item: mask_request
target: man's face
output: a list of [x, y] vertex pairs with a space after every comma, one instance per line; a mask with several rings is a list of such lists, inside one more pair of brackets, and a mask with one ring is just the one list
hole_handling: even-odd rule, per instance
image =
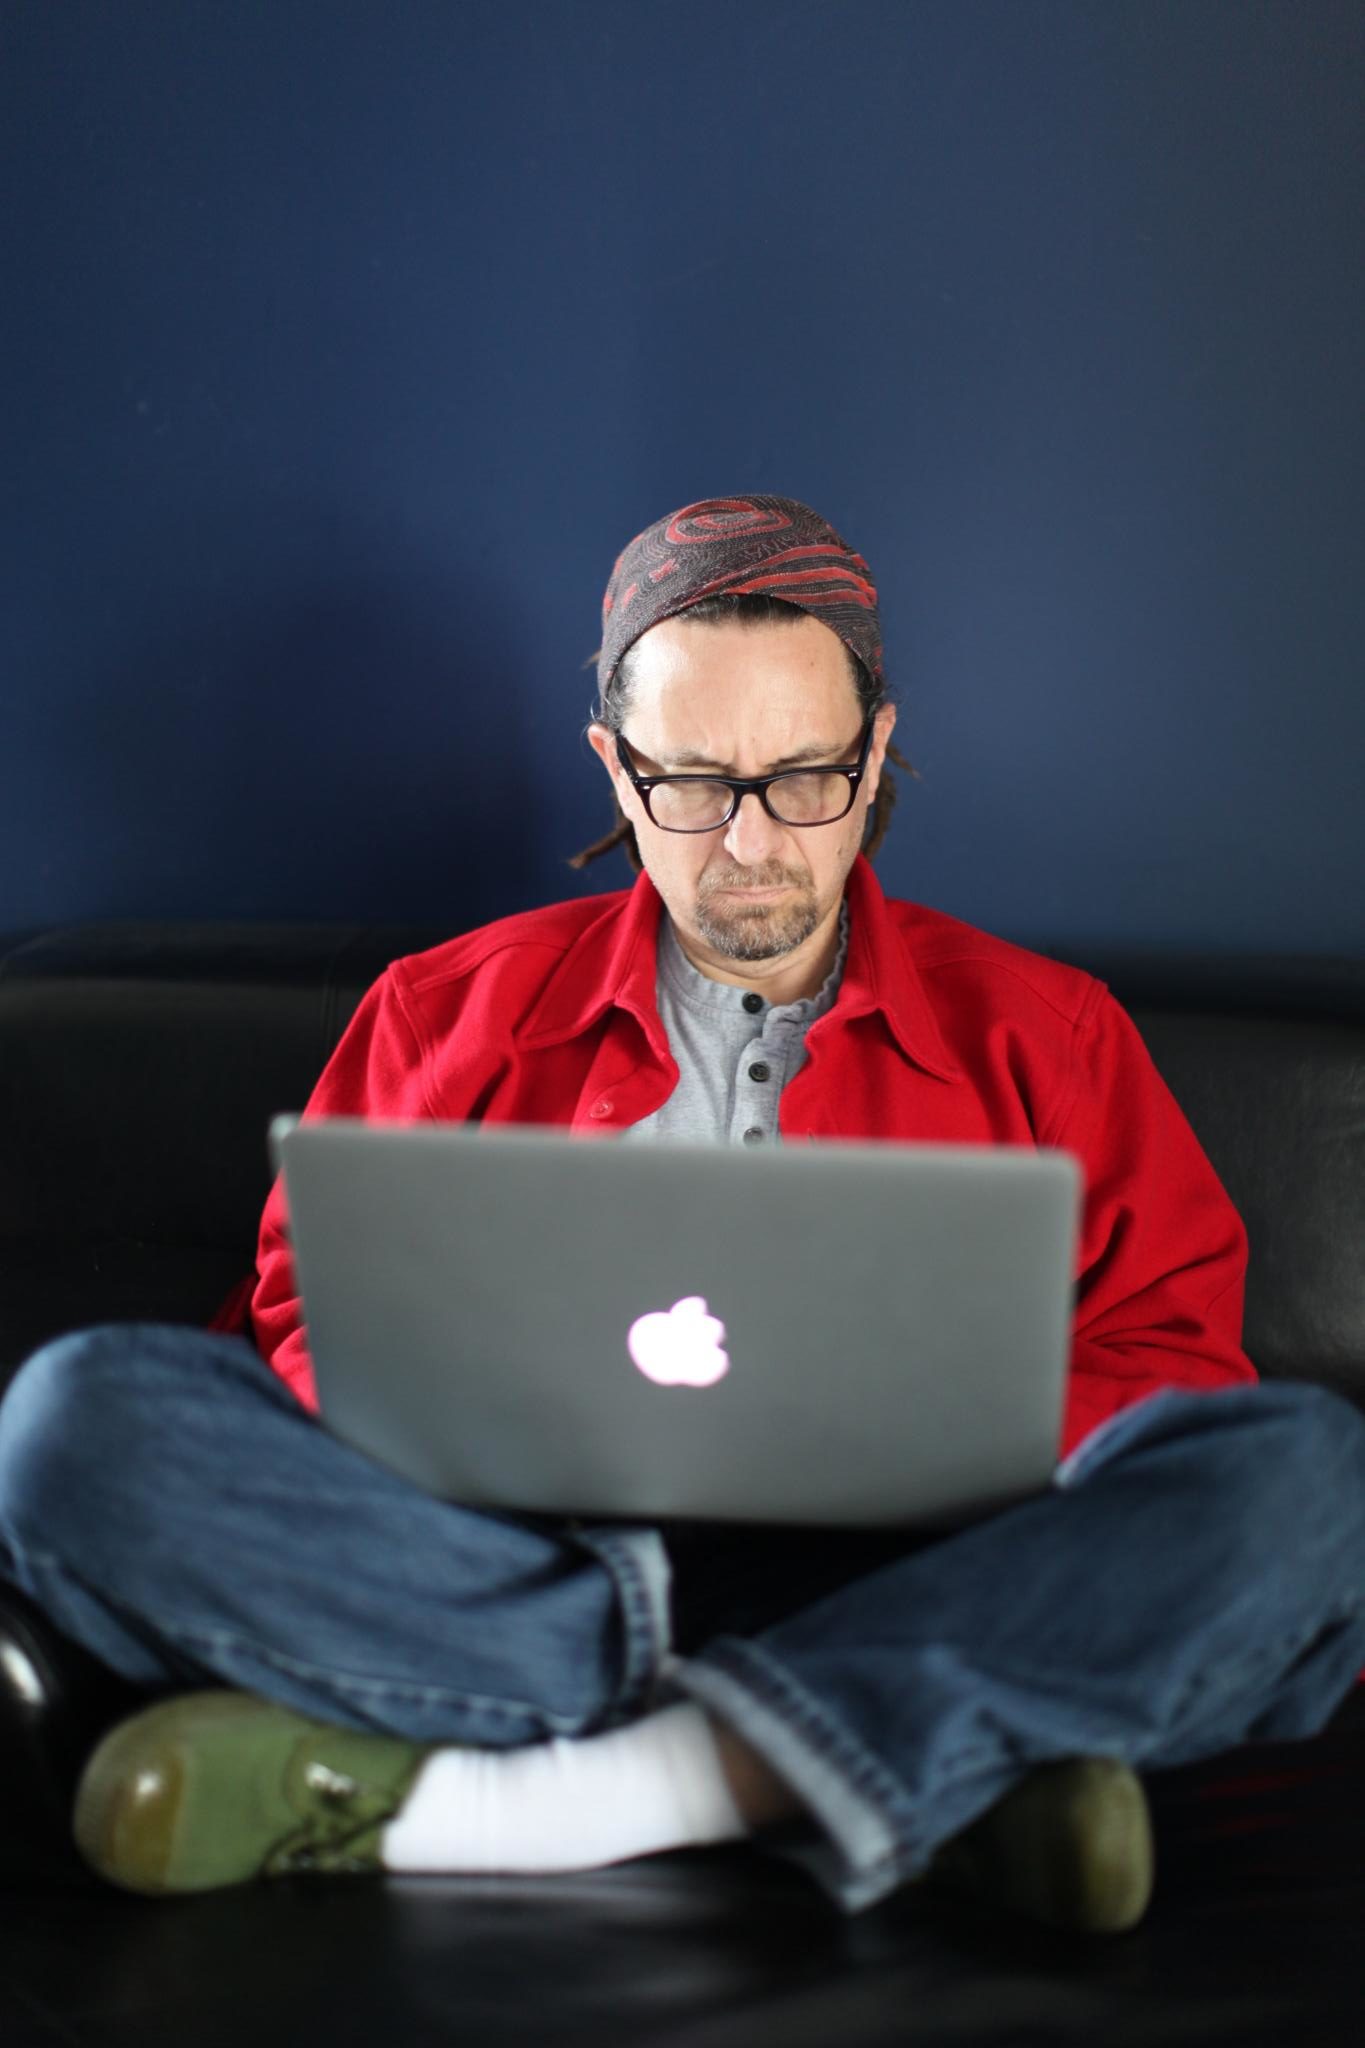
[[[854, 764], [864, 723], [843, 644], [827, 626], [808, 614], [795, 623], [756, 625], [665, 620], [636, 642], [623, 739], [641, 775], [714, 772], [754, 778], [789, 767]], [[770, 817], [753, 794], [744, 798], [728, 825], [697, 834], [670, 833], [654, 826], [616, 757], [614, 737], [600, 724], [590, 727], [589, 740], [611, 775], [623, 811], [634, 827], [642, 861], [688, 950], [700, 964], [721, 967], [786, 958], [809, 941], [820, 945], [837, 913], [846, 878], [863, 839], [867, 807], [874, 795], [896, 712], [886, 705], [878, 713], [864, 776], [851, 812], [839, 821], [811, 828], [789, 827]]]

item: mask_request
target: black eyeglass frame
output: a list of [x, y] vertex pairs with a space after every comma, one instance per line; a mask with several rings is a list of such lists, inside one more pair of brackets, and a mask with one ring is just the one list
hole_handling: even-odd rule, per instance
[[[765, 812], [776, 822], [791, 829], [816, 829], [839, 821], [850, 813], [864, 772], [875, 726], [875, 713], [865, 723], [857, 761], [851, 766], [817, 764], [780, 771], [760, 778], [741, 779], [715, 774], [694, 774], [641, 776], [628, 756], [622, 733], [615, 734], [617, 758], [640, 798], [650, 822], [660, 830], [691, 835], [721, 830], [732, 821], [745, 794], [757, 796]], [[835, 816], [807, 822], [787, 820], [773, 810], [767, 793], [773, 784], [812, 773], [844, 776], [849, 786], [847, 803]], [[730, 791], [730, 804], [722, 818], [703, 826], [678, 826], [662, 824], [654, 815], [651, 800], [652, 791], [659, 785], [700, 782], [724, 786]]]

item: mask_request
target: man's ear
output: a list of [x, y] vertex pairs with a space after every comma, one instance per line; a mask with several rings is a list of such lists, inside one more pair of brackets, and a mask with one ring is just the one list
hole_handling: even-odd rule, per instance
[[597, 720], [592, 720], [586, 728], [586, 732], [589, 743], [598, 756], [609, 769], [614, 765], [614, 736], [607, 727]]
[[874, 798], [879, 781], [887, 747], [896, 723], [897, 709], [894, 704], [885, 703], [878, 708], [874, 716], [873, 740], [869, 751], [868, 772], [866, 779], [869, 802]]
[[620, 801], [621, 785], [628, 782], [622, 773], [616, 752], [615, 735], [609, 728], [597, 721], [592, 721], [587, 728], [587, 736], [589, 743], [606, 770]]

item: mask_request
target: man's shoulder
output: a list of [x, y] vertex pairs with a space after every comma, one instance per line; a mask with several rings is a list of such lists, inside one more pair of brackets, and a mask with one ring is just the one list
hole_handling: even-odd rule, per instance
[[618, 916], [631, 899], [629, 889], [571, 899], [509, 915], [394, 962], [390, 971], [414, 997], [436, 995], [485, 971], [496, 972], [500, 967], [515, 976], [521, 970], [549, 972], [593, 926]]
[[931, 996], [937, 987], [947, 995], [975, 988], [997, 1012], [1018, 1005], [1042, 1005], [1073, 1026], [1093, 1009], [1105, 993], [1103, 984], [1080, 968], [1002, 938], [929, 906], [900, 899], [887, 899], [887, 907]]

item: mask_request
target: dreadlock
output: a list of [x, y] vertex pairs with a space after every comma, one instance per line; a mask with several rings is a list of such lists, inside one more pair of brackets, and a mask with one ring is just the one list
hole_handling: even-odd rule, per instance
[[[749, 593], [705, 598], [676, 616], [701, 622], [736, 622], [749, 625], [796, 623], [809, 615], [799, 607], [766, 595]], [[630, 706], [635, 651], [627, 648], [591, 716], [614, 734], [620, 734]], [[620, 845], [635, 873], [643, 871], [634, 829], [612, 791], [616, 823], [604, 836], [568, 859], [568, 865], [579, 871]], [[889, 826], [897, 795], [895, 780], [884, 767], [869, 815], [863, 850], [870, 859], [875, 857]], [[888, 698], [886, 690], [846, 644], [841, 642], [865, 723]], [[889, 743], [886, 756], [915, 780], [922, 779], [913, 764]], [[599, 656], [593, 654], [588, 665], [595, 665]]]

